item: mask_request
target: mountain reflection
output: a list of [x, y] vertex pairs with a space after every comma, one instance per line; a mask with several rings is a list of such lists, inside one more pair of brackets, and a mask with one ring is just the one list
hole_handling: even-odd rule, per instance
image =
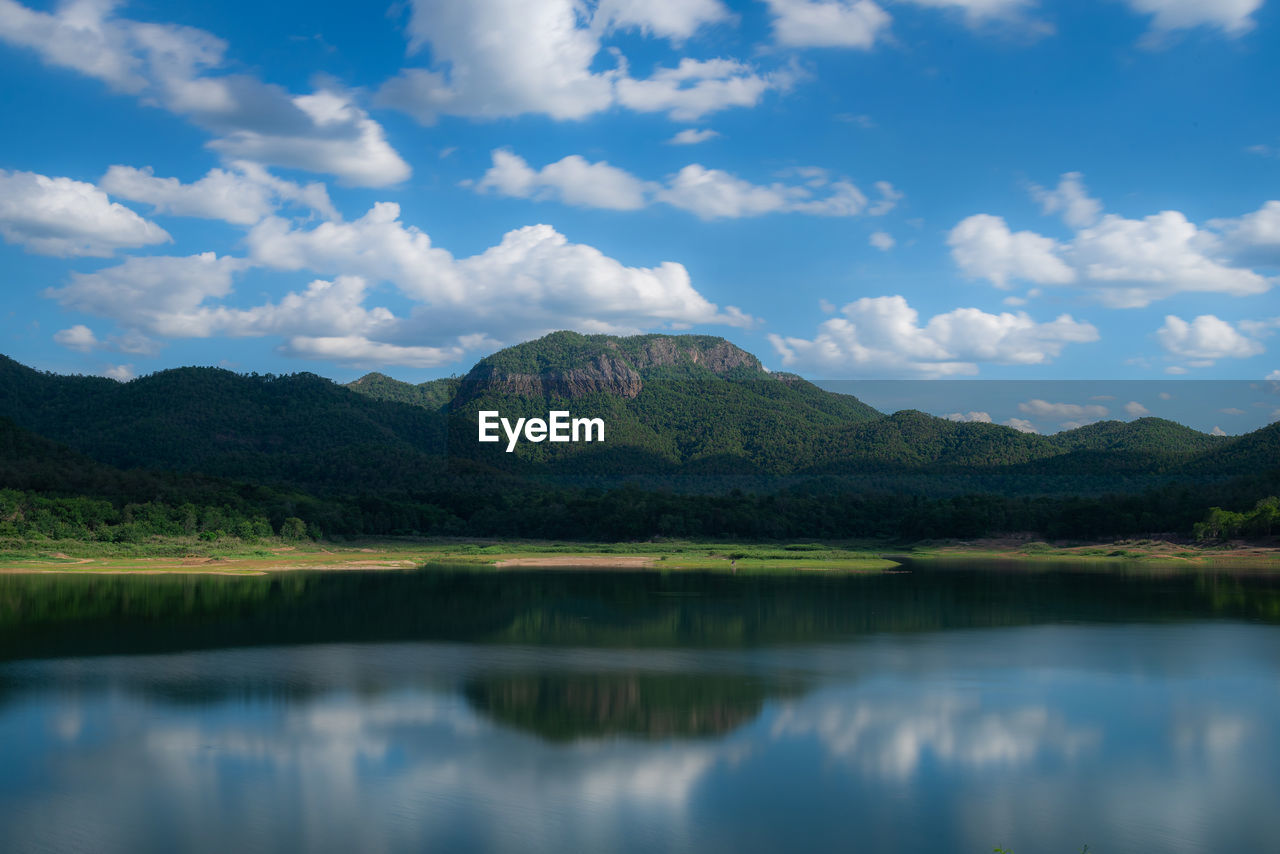
[[536, 676], [509, 676], [470, 681], [463, 690], [470, 705], [498, 722], [556, 742], [610, 736], [634, 736], [651, 739], [723, 735], [758, 717], [767, 694], [760, 682], [734, 675], [706, 674], [633, 674], [567, 675], [549, 674]]
[[504, 572], [436, 566], [408, 572], [292, 573], [263, 577], [48, 575], [0, 575], [0, 660], [309, 643], [433, 641], [615, 648], [752, 647], [836, 641], [871, 634], [1021, 626], [1065, 622], [1104, 623], [1222, 618], [1280, 622], [1280, 579], [1269, 574], [1235, 576], [1197, 571], [1154, 576], [1110, 566], [1104, 571], [1046, 571], [1046, 564], [1003, 562], [997, 568], [919, 565], [899, 574], [787, 573], [737, 576], [703, 572]]

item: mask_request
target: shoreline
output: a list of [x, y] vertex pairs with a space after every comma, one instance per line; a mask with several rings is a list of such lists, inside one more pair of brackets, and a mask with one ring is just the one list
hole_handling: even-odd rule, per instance
[[[469, 566], [478, 570], [511, 571], [544, 569], [636, 571], [811, 572], [815, 571], [856, 572], [903, 571], [902, 561], [948, 564], [977, 561], [1035, 564], [1073, 563], [1082, 566], [1163, 570], [1280, 569], [1280, 546], [1253, 544], [1211, 547], [1164, 541], [1052, 544], [1010, 538], [954, 542], [927, 542], [896, 548], [876, 543], [733, 544], [686, 542], [656, 543], [581, 543], [526, 541], [404, 540], [356, 541], [350, 544], [244, 545], [201, 549], [200, 544], [152, 543], [134, 553], [116, 553], [87, 544], [63, 541], [43, 549], [31, 546], [0, 551], [0, 575], [28, 574], [197, 575], [255, 576], [302, 571], [410, 571], [433, 565]], [[173, 548], [183, 553], [166, 555], [154, 551]]]

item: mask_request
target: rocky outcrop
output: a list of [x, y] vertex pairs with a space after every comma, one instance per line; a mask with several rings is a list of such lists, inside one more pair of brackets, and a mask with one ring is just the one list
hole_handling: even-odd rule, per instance
[[599, 343], [602, 352], [576, 367], [550, 367], [538, 373], [507, 371], [487, 361], [480, 363], [464, 378], [457, 397], [457, 403], [488, 393], [534, 398], [547, 397], [573, 399], [596, 393], [605, 393], [631, 399], [638, 396], [644, 383], [642, 374], [650, 369], [688, 365], [699, 365], [714, 373], [721, 374], [740, 368], [764, 371], [762, 365], [755, 356], [722, 339], [691, 336], [645, 336], [637, 349], [634, 340], [607, 338]]
[[483, 392], [489, 392], [524, 397], [557, 397], [571, 399], [598, 392], [604, 392], [632, 399], [639, 394], [643, 384], [640, 374], [617, 357], [602, 355], [595, 359], [587, 366], [560, 371], [554, 370], [540, 374], [508, 373], [487, 365], [478, 366], [464, 378], [458, 399], [469, 399]]

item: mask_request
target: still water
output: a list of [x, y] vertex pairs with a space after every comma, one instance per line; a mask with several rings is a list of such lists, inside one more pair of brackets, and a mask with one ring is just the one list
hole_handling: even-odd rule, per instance
[[195, 852], [262, 851], [694, 851], [989, 852], [997, 845], [1025, 854], [1044, 852], [1256, 852], [1277, 850], [1280, 825], [1280, 579], [1265, 573], [1242, 575], [919, 566], [903, 574], [765, 576], [604, 572], [468, 572], [439, 566], [414, 572], [293, 574], [262, 577], [0, 576], [0, 851]]

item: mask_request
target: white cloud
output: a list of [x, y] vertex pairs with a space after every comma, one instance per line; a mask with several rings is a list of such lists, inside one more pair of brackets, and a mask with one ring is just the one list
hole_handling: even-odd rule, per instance
[[1014, 417], [1002, 423], [1020, 432], [1034, 434], [1039, 432], [1035, 425], [1028, 420]]
[[110, 365], [104, 366], [99, 375], [121, 382], [127, 382], [135, 377], [135, 373], [133, 365], [129, 364], [122, 364], [118, 365]]
[[1054, 403], [1039, 398], [1017, 404], [1018, 408], [1022, 413], [1038, 417], [1073, 419], [1080, 422], [1086, 422], [1095, 421], [1108, 415], [1109, 411], [1107, 407], [1097, 404], [1088, 404]]
[[0, 170], [0, 233], [7, 242], [19, 244], [31, 252], [62, 257], [77, 256], [108, 257], [120, 248], [134, 248], [168, 242], [172, 239], [166, 231], [123, 205], [111, 202], [106, 194], [93, 184], [64, 177], [50, 177], [30, 172]]
[[1199, 228], [1178, 211], [1165, 211], [1137, 220], [1110, 214], [1098, 217], [1099, 207], [1086, 193], [1078, 173], [1067, 173], [1055, 191], [1032, 188], [1047, 212], [1061, 212], [1068, 223], [1078, 228], [1070, 241], [1063, 243], [1029, 231], [1013, 233], [1002, 218], [984, 213], [967, 217], [952, 229], [948, 241], [956, 264], [969, 277], [989, 279], [998, 288], [1008, 288], [1015, 279], [1041, 284], [1074, 285], [1110, 308], [1139, 308], [1179, 293], [1218, 293], [1240, 297], [1267, 292], [1276, 281], [1247, 268], [1235, 265], [1231, 257], [1246, 248], [1267, 249], [1272, 229], [1279, 231], [1280, 205], [1237, 220], [1211, 220], [1209, 229]]
[[878, 231], [871, 234], [869, 238], [870, 245], [882, 251], [889, 251], [894, 247], [896, 242], [892, 236], [886, 232]]
[[696, 121], [709, 113], [732, 107], [752, 107], [770, 89], [786, 89], [790, 83], [790, 74], [759, 75], [743, 63], [725, 59], [697, 60], [685, 57], [675, 68], [657, 68], [649, 78], [641, 80], [623, 76], [616, 83], [617, 103], [638, 112], [666, 112], [674, 121]]
[[426, 233], [400, 222], [398, 205], [381, 202], [362, 218], [346, 223], [322, 223], [307, 231], [275, 217], [256, 225], [247, 238], [251, 256], [257, 264], [284, 270], [308, 270], [324, 275], [357, 275], [371, 282], [389, 282], [421, 306], [400, 324], [400, 332], [451, 340], [483, 331], [499, 341], [511, 341], [563, 327], [590, 332], [631, 332], [677, 324], [710, 324], [749, 325], [753, 320], [731, 306], [721, 310], [693, 288], [686, 268], [670, 261], [651, 268], [627, 267], [590, 246], [572, 243], [548, 225], [534, 225], [508, 232], [499, 244], [477, 255], [460, 259], [433, 245]]
[[465, 355], [466, 350], [460, 346], [446, 347], [406, 346], [373, 341], [362, 335], [317, 337], [307, 336], [294, 336], [280, 349], [283, 354], [302, 358], [327, 360], [359, 366], [395, 365], [422, 368], [436, 367], [458, 361]]
[[1242, 334], [1228, 322], [1213, 315], [1201, 315], [1188, 322], [1169, 314], [1155, 335], [1162, 347], [1173, 357], [1195, 360], [1202, 363], [1194, 366], [1210, 366], [1214, 360], [1225, 358], [1247, 358], [1261, 353], [1265, 350], [1261, 343]]
[[[866, 49], [890, 39], [891, 16], [878, 4], [869, 0], [765, 0], [772, 16], [775, 39], [778, 44], [790, 47], [832, 47]], [[1052, 33], [1051, 25], [1030, 18], [1026, 13], [1036, 5], [1034, 0], [906, 0], [916, 5], [961, 13], [966, 26], [975, 29], [995, 24], [1014, 25], [1021, 34], [1036, 37]], [[896, 0], [880, 0], [890, 6]]]
[[768, 185], [753, 184], [726, 172], [691, 163], [662, 183], [644, 180], [606, 162], [592, 163], [575, 154], [536, 170], [513, 152], [499, 149], [492, 152], [493, 165], [474, 186], [477, 191], [491, 191], [512, 197], [558, 200], [568, 204], [615, 210], [634, 210], [658, 201], [690, 212], [703, 219], [734, 218], [789, 212], [825, 216], [855, 216], [867, 210], [867, 199], [856, 186], [845, 180], [829, 181], [824, 170], [805, 168], [793, 171], [808, 179], [801, 186], [778, 182]]
[[227, 43], [208, 32], [188, 27], [140, 22], [114, 16], [114, 3], [89, 0], [64, 3], [51, 13], [33, 11], [10, 0], [0, 0], [0, 39], [35, 50], [45, 62], [98, 78], [116, 90], [138, 95], [147, 104], [157, 104], [220, 136], [208, 145], [227, 156], [257, 160], [268, 164], [334, 174], [343, 182], [363, 186], [383, 186], [405, 180], [410, 169], [386, 141], [383, 129], [345, 94], [333, 87], [322, 87], [308, 95], [292, 95], [285, 90], [242, 74], [212, 76], [208, 72], [223, 65]]
[[68, 284], [61, 288], [49, 289], [44, 293], [66, 307], [103, 317], [113, 318], [122, 323], [166, 336], [183, 336], [189, 333], [183, 320], [199, 309], [205, 301], [224, 298], [232, 292], [232, 274], [245, 267], [243, 260], [207, 253], [188, 257], [172, 257], [160, 256], [129, 258], [119, 265], [90, 273], [72, 273]]
[[1268, 374], [1265, 378], [1267, 381], [1276, 382], [1280, 382], [1280, 369], [1277, 369]]
[[1139, 402], [1135, 401], [1131, 401], [1124, 405], [1125, 412], [1130, 416], [1136, 418], [1146, 416], [1150, 414], [1150, 410]]
[[880, 216], [886, 214], [896, 207], [897, 203], [906, 196], [890, 183], [886, 181], [878, 181], [873, 185], [881, 197], [867, 210], [871, 216]]
[[1077, 274], [1061, 259], [1062, 248], [1055, 240], [1027, 231], [1012, 233], [1003, 218], [986, 214], [978, 214], [965, 218], [951, 230], [947, 241], [956, 264], [970, 277], [988, 279], [998, 288], [1009, 288], [1014, 278], [1044, 284], [1066, 284], [1075, 280]]
[[[261, 87], [262, 98], [277, 115], [268, 120], [243, 121], [224, 128], [222, 137], [209, 143], [210, 147], [228, 157], [256, 160], [268, 164], [336, 175], [341, 183], [366, 187], [380, 187], [400, 183], [411, 175], [410, 168], [387, 142], [383, 128], [354, 103], [348, 94], [335, 90], [322, 89], [308, 95], [290, 96], [274, 87]], [[246, 104], [238, 109], [246, 111], [268, 105]]]
[[946, 419], [957, 422], [992, 423], [992, 418], [989, 413], [982, 411], [971, 411], [967, 413], [956, 412], [948, 414], [944, 416]]
[[1241, 416], [1246, 414], [1245, 410], [1240, 409], [1236, 407], [1229, 407], [1218, 410], [1222, 413], [1235, 416]]
[[679, 145], [687, 145], [698, 144], [719, 136], [719, 133], [710, 129], [701, 129], [687, 128], [676, 133], [672, 138], [668, 140], [668, 144]]
[[92, 330], [83, 324], [79, 324], [59, 331], [53, 336], [55, 342], [64, 347], [82, 352], [89, 352], [99, 346], [99, 342]]
[[1255, 25], [1252, 15], [1263, 5], [1263, 0], [1125, 0], [1131, 9], [1137, 13], [1152, 16], [1151, 35], [1156, 37], [1173, 31], [1204, 26], [1214, 27], [1231, 36], [1239, 36], [1251, 30]]
[[[966, 24], [972, 28], [997, 20], [1010, 21], [1023, 21], [1025, 13], [1036, 5], [1034, 0], [907, 0], [917, 5], [943, 9], [952, 9], [963, 13]], [[1047, 28], [1042, 24], [1036, 24], [1035, 29], [1043, 33]]]
[[658, 199], [674, 206], [694, 213], [702, 219], [751, 216], [782, 210], [804, 193], [803, 188], [780, 185], [764, 186], [755, 185], [720, 170], [708, 169], [698, 164], [690, 164], [682, 169], [658, 195]]
[[503, 195], [524, 198], [555, 199], [571, 205], [618, 210], [634, 210], [646, 206], [646, 182], [604, 161], [591, 164], [579, 155], [571, 155], [535, 171], [521, 157], [505, 150], [494, 150], [492, 154], [493, 165], [476, 185], [477, 191], [492, 190]]
[[1219, 426], [1215, 425], [1210, 434], [1218, 437], [1229, 435]]
[[1221, 293], [1236, 296], [1254, 295], [1267, 291], [1273, 283], [1252, 270], [1229, 266], [1211, 256], [1215, 243], [1212, 236], [1200, 230], [1178, 211], [1166, 211], [1138, 220], [1126, 219], [1113, 214], [1105, 215], [1097, 225], [1078, 232], [1071, 245], [1071, 259], [1082, 278], [1104, 304], [1118, 308], [1143, 307], [1158, 299], [1185, 292]]
[[941, 768], [952, 773], [958, 767], [999, 769], [1001, 773], [1047, 758], [1070, 763], [1086, 750], [1094, 750], [1101, 743], [1101, 732], [1072, 725], [1048, 706], [1027, 705], [995, 708], [977, 699], [958, 694], [917, 692], [913, 695], [888, 699], [863, 696], [855, 691], [829, 690], [812, 698], [782, 705], [772, 727], [773, 738], [816, 737], [823, 745], [826, 761], [843, 761], [859, 769], [866, 779], [902, 786], [913, 784], [925, 768]]
[[12, 0], [0, 0], [0, 40], [36, 51], [47, 64], [70, 69], [103, 81], [116, 91], [138, 94], [149, 88], [155, 65], [184, 65], [189, 68], [216, 64], [225, 48], [225, 43], [210, 34], [188, 27], [158, 24], [145, 24], [110, 17], [115, 3], [101, 0], [83, 0], [61, 3], [53, 14], [32, 10]]
[[634, 28], [653, 35], [679, 41], [687, 39], [703, 26], [729, 21], [733, 16], [719, 0], [599, 0], [592, 22], [597, 29], [603, 26], [612, 29]]
[[615, 52], [615, 69], [593, 71], [607, 20], [614, 26], [635, 26], [661, 36], [683, 37], [704, 23], [723, 18], [723, 7], [712, 2], [665, 3], [607, 2], [594, 23], [576, 0], [475, 0], [465, 3], [444, 3], [415, 1], [407, 28], [411, 54], [429, 45], [435, 70], [408, 67], [381, 87], [377, 102], [407, 112], [426, 125], [442, 114], [492, 118], [538, 113], [557, 119], [581, 119], [617, 104], [641, 112], [667, 112], [677, 120], [693, 120], [707, 113], [733, 106], [754, 106], [768, 89], [785, 87], [788, 75], [763, 76], [733, 59], [682, 60], [676, 68], [658, 68], [645, 81], [629, 77], [625, 59]]
[[883, 34], [887, 33], [892, 17], [872, 0], [765, 0], [772, 16], [775, 39], [780, 44], [791, 47], [836, 47], [870, 49]]
[[1058, 186], [1053, 190], [1047, 190], [1033, 184], [1031, 188], [1032, 195], [1041, 205], [1043, 212], [1047, 214], [1060, 213], [1064, 222], [1069, 226], [1079, 229], [1095, 224], [1102, 213], [1102, 202], [1089, 196], [1083, 184], [1083, 175], [1077, 171], [1062, 174]]
[[815, 340], [769, 336], [784, 365], [840, 373], [886, 373], [940, 376], [977, 373], [979, 363], [1014, 364], [1043, 364], [1058, 356], [1067, 343], [1097, 341], [1097, 329], [1066, 314], [1048, 323], [1038, 323], [1024, 313], [992, 315], [971, 307], [936, 315], [921, 327], [918, 314], [901, 295], [860, 299], [842, 307], [841, 315], [822, 322]]
[[176, 178], [157, 178], [150, 166], [140, 169], [119, 165], [112, 165], [100, 181], [100, 186], [112, 195], [153, 205], [153, 212], [221, 220], [238, 225], [251, 225], [272, 214], [285, 202], [301, 204], [328, 218], [339, 218], [322, 183], [316, 182], [304, 186], [275, 177], [258, 164], [236, 160], [229, 170], [215, 168], [194, 183], [184, 184]]
[[1280, 201], [1271, 200], [1266, 202], [1260, 209], [1235, 219], [1218, 219], [1209, 221], [1209, 226], [1222, 232], [1227, 250], [1238, 260], [1275, 266], [1280, 265]]

